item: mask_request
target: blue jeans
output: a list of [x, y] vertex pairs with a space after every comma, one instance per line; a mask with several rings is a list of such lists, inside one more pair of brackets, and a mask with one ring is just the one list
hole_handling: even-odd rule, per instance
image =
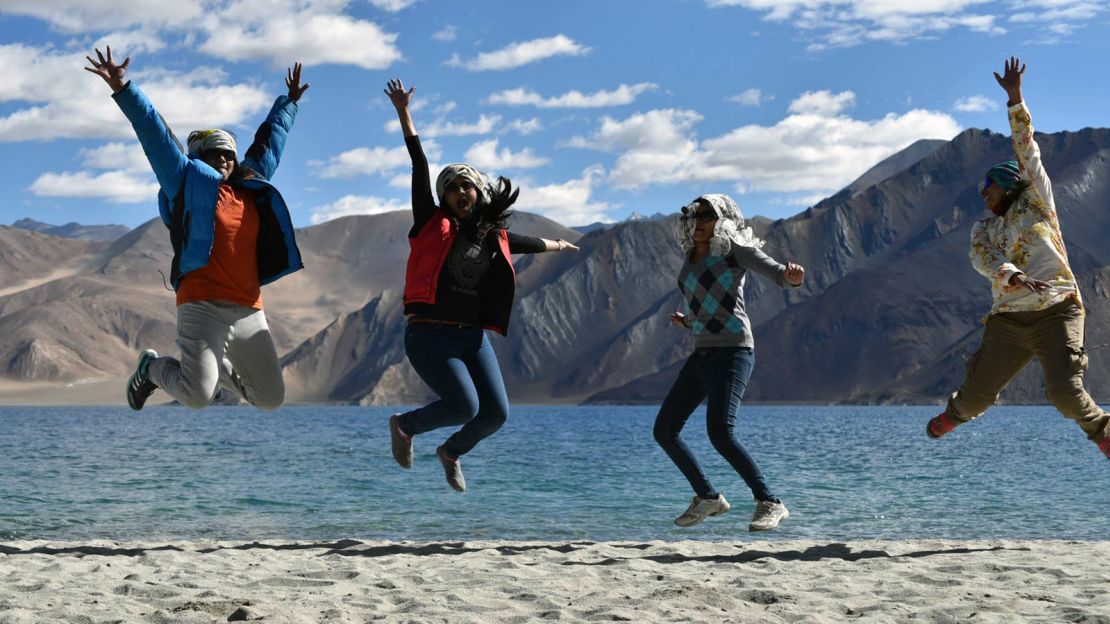
[[753, 459], [734, 436], [735, 417], [755, 362], [753, 349], [743, 347], [697, 348], [686, 362], [661, 406], [654, 427], [654, 437], [687, 479], [699, 497], [714, 498], [718, 495], [680, 435], [682, 429], [690, 416], [703, 399], [707, 400], [706, 424], [709, 438], [714, 447], [732, 466], [751, 489], [756, 500], [778, 501], [771, 492]]
[[483, 439], [497, 431], [507, 419], [509, 406], [505, 387], [495, 354], [484, 331], [477, 328], [463, 328], [439, 324], [409, 323], [405, 331], [405, 349], [410, 363], [426, 384], [439, 396], [439, 400], [400, 416], [400, 427], [407, 435], [416, 435], [447, 426], [464, 425], [461, 429], [448, 438], [443, 447], [449, 454], [458, 457], [468, 452]]

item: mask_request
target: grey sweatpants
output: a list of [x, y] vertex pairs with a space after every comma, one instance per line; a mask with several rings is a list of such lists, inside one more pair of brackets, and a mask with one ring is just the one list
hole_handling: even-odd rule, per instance
[[275, 409], [284, 402], [285, 390], [281, 369], [264, 312], [247, 306], [217, 301], [203, 301], [180, 305], [177, 309], [177, 343], [181, 351], [181, 360], [163, 356], [150, 363], [149, 379], [183, 405], [196, 409], [207, 407], [221, 386], [239, 394], [250, 403], [262, 409]]

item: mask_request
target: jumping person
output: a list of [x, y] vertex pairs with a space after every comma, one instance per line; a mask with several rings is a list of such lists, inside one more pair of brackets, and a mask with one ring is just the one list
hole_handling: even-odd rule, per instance
[[980, 186], [980, 195], [993, 216], [976, 223], [972, 229], [970, 258], [974, 268], [991, 282], [994, 303], [986, 321], [981, 345], [968, 364], [966, 377], [958, 390], [949, 397], [945, 410], [928, 422], [926, 432], [931, 438], [939, 438], [980, 415], [996, 401], [1000, 392], [1034, 356], [1038, 359], [1044, 372], [1046, 398], [1065, 416], [1074, 420], [1103, 453], [1110, 458], [1110, 414], [1100, 409], [1084, 389], [1083, 376], [1087, 366], [1084, 338], [1085, 311], [1075, 276], [1070, 268], [1054, 202], [1050, 180], [1044, 168], [1021, 87], [1025, 67], [1016, 56], [1004, 62], [1004, 75], [993, 74], [1008, 96], [1008, 113], [1016, 159], [991, 166]]
[[113, 62], [110, 47], [85, 69], [102, 77], [113, 91], [113, 97], [134, 129], [160, 185], [158, 199], [161, 218], [169, 230], [174, 253], [169, 280], [177, 293], [177, 340], [182, 358], [160, 357], [152, 350], [143, 350], [125, 391], [130, 408], [140, 410], [157, 387], [184, 405], [200, 409], [210, 404], [221, 388], [237, 393], [259, 409], [275, 409], [283, 403], [285, 392], [281, 369], [263, 309], [261, 286], [303, 268], [287, 206], [278, 191], [270, 183], [298, 109], [297, 102], [310, 85], [300, 83], [301, 65], [297, 63], [287, 73], [288, 95], [279, 96], [257, 133], [242, 162], [238, 162], [235, 135], [223, 129], [198, 130], [189, 135], [186, 153], [151, 103], [133, 82], [123, 80], [131, 58], [118, 65]]
[[691, 484], [695, 494], [687, 510], [674, 521], [682, 527], [694, 526], [709, 516], [718, 516], [730, 510], [730, 504], [711, 484], [679, 433], [701, 401], [707, 400], [706, 420], [709, 438], [715, 449], [726, 459], [751, 489], [757, 504], [748, 530], [755, 531], [773, 529], [790, 514], [784, 504], [773, 494], [752, 457], [734, 436], [734, 420], [754, 365], [754, 341], [742, 291], [748, 269], [757, 272], [782, 287], [801, 286], [805, 268], [792, 262], [784, 266], [760, 250], [765, 241], [756, 238], [733, 200], [724, 194], [702, 195], [682, 209], [678, 233], [685, 258], [678, 276], [678, 287], [687, 300], [691, 317], [677, 311], [669, 317], [673, 323], [693, 330], [695, 348], [663, 402], [654, 424], [654, 437]]
[[448, 164], [437, 177], [434, 198], [430, 182], [429, 169], [408, 107], [415, 88], [405, 91], [400, 80], [392, 80], [385, 91], [397, 112], [413, 166], [412, 189], [413, 225], [408, 234], [410, 247], [404, 294], [406, 323], [405, 348], [410, 364], [440, 399], [414, 411], [391, 416], [389, 424], [394, 459], [403, 467], [410, 468], [413, 461], [413, 437], [446, 426], [463, 425], [435, 450], [450, 486], [461, 493], [466, 487], [459, 458], [501, 427], [508, 415], [508, 399], [497, 360], [484, 328], [506, 335], [515, 289], [515, 274], [509, 255], [579, 249], [565, 240], [547, 240], [507, 232], [507, 210], [515, 201], [518, 193], [504, 177], [492, 184], [485, 175], [467, 164]]

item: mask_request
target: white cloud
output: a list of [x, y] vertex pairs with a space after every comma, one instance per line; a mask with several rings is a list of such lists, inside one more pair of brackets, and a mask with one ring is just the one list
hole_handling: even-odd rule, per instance
[[[361, 175], [387, 175], [399, 169], [411, 167], [411, 160], [406, 147], [403, 145], [395, 148], [373, 147], [374, 148], [361, 147], [343, 152], [325, 161], [309, 161], [309, 165], [319, 178], [343, 178]], [[440, 148], [435, 141], [423, 141], [422, 146], [428, 159], [439, 158]]]
[[432, 39], [442, 42], [449, 42], [454, 41], [457, 37], [457, 27], [453, 25], [447, 25], [432, 35]]
[[588, 94], [573, 90], [558, 96], [546, 98], [531, 90], [520, 88], [493, 93], [486, 101], [490, 104], [500, 104], [512, 106], [531, 105], [540, 108], [595, 108], [631, 104], [640, 94], [659, 88], [655, 83], [638, 83], [634, 85], [621, 84], [614, 90], [609, 91], [603, 90]]
[[87, 169], [109, 169], [118, 170], [130, 173], [151, 173], [151, 167], [141, 146], [137, 141], [127, 143], [110, 143], [94, 148], [81, 149], [78, 154], [82, 161], [82, 166]]
[[958, 99], [953, 105], [954, 110], [962, 112], [982, 112], [998, 110], [999, 106], [998, 102], [991, 98], [980, 95], [975, 95]]
[[386, 199], [373, 196], [365, 196], [347, 195], [331, 203], [313, 208], [310, 219], [312, 224], [318, 224], [341, 217], [355, 215], [369, 215], [400, 210], [410, 209], [408, 203], [404, 201], [392, 198]]
[[692, 128], [702, 117], [694, 111], [669, 109], [639, 113], [622, 120], [603, 118], [597, 132], [590, 137], [575, 137], [567, 144], [619, 153], [607, 178], [617, 188], [632, 188], [673, 183], [730, 181], [745, 190], [799, 193], [836, 192], [876, 163], [922, 138], [951, 139], [959, 130], [958, 124], [947, 114], [915, 109], [900, 115], [891, 113], [877, 120], [857, 120], [838, 113], [851, 102], [851, 91], [838, 94], [805, 93], [791, 104], [791, 114], [772, 126], [746, 125], [719, 136], [699, 141]]
[[211, 16], [205, 21], [206, 40], [198, 48], [203, 52], [216, 57], [234, 60], [267, 60], [276, 68], [284, 68], [296, 59], [306, 65], [333, 64], [352, 65], [366, 69], [385, 69], [402, 56], [395, 44], [398, 35], [383, 31], [377, 24], [345, 15], [320, 12], [313, 8], [297, 11], [292, 3], [278, 1], [281, 10], [275, 11], [273, 7], [262, 10], [242, 11], [242, 5], [233, 5], [222, 14]]
[[501, 121], [501, 115], [489, 115], [481, 114], [478, 121], [472, 123], [458, 122], [453, 122], [442, 119], [438, 119], [423, 127], [422, 135], [427, 137], [448, 136], [462, 136], [488, 134], [494, 130]]
[[201, 0], [178, 0], [171, 2], [160, 0], [130, 0], [123, 2], [116, 0], [3, 0], [0, 4], [0, 14], [27, 16], [43, 20], [64, 31], [75, 32], [101, 31], [138, 25], [153, 26], [183, 26], [203, 16], [204, 4]]
[[859, 45], [871, 41], [901, 42], [911, 39], [926, 37], [958, 27], [966, 28], [974, 32], [994, 34], [1004, 33], [1005, 29], [996, 24], [996, 16], [971, 12], [991, 0], [710, 0], [706, 0], [710, 7], [737, 6], [764, 13], [767, 20], [786, 22], [800, 29], [818, 33], [816, 41], [808, 47], [812, 50]]
[[464, 161], [483, 171], [494, 171], [510, 169], [526, 169], [539, 167], [548, 163], [549, 159], [541, 157], [535, 155], [530, 148], [526, 148], [519, 152], [514, 153], [507, 147], [498, 151], [499, 139], [491, 139], [476, 143], [468, 149], [464, 156]]
[[119, 203], [153, 202], [157, 195], [159, 186], [153, 181], [153, 175], [139, 176], [125, 171], [110, 171], [95, 175], [86, 172], [66, 173], [45, 173], [39, 176], [27, 190], [37, 196], [81, 198], [98, 198]]
[[744, 106], [757, 107], [768, 101], [774, 100], [774, 96], [763, 93], [761, 89], [757, 88], [749, 88], [738, 94], [733, 95], [726, 98], [728, 101], [738, 103]]
[[513, 120], [506, 129], [526, 136], [543, 129], [542, 123], [538, 117], [534, 117], [527, 120], [519, 119]]
[[379, 9], [390, 12], [398, 12], [418, 2], [420, 0], [369, 0], [370, 4]]
[[456, 54], [447, 62], [448, 66], [463, 67], [470, 71], [507, 70], [536, 62], [559, 55], [580, 56], [590, 52], [590, 48], [582, 45], [563, 35], [559, 34], [553, 37], [536, 39], [524, 42], [513, 43], [497, 51], [480, 53], [476, 58], [464, 61]]
[[530, 186], [526, 180], [522, 180], [518, 183], [521, 188], [519, 199], [513, 207], [522, 210], [536, 212], [565, 225], [583, 225], [599, 221], [610, 223], [613, 219], [606, 212], [612, 208], [607, 202], [591, 201], [593, 189], [604, 177], [604, 170], [598, 165], [586, 169], [579, 178], [562, 183], [534, 186]]
[[[60, 54], [50, 49], [11, 44], [0, 46], [0, 66], [7, 67], [6, 88], [0, 91], [0, 101], [31, 103], [0, 118], [0, 141], [48, 140], [59, 138], [134, 138], [134, 132], [111, 97], [111, 91], [100, 78], [82, 70], [87, 64], [84, 52]], [[154, 68], [147, 68], [133, 63], [127, 76], [135, 79], [173, 129], [180, 133], [199, 127], [234, 126], [245, 121], [248, 116], [267, 107], [273, 96], [248, 84], [221, 85], [215, 82], [223, 77], [219, 71], [203, 70], [183, 73]]]
[[788, 108], [789, 112], [799, 114], [809, 114], [825, 116], [836, 116], [855, 103], [855, 94], [849, 90], [835, 94], [827, 90], [813, 92], [805, 92], [791, 103]]
[[457, 106], [456, 102], [452, 101], [447, 101], [442, 104], [438, 105], [433, 109], [433, 113], [437, 115], [444, 115], [455, 110]]

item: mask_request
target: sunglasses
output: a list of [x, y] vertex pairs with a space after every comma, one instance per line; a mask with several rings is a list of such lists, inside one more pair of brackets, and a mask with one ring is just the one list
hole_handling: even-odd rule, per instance
[[978, 189], [980, 193], [982, 193], [992, 186], [996, 184], [992, 178], [988, 177], [979, 182]]
[[705, 223], [714, 221], [718, 219], [717, 215], [714, 211], [708, 210], [706, 211], [698, 211], [691, 214], [684, 214], [683, 218], [687, 220], [692, 220], [701, 223]]

